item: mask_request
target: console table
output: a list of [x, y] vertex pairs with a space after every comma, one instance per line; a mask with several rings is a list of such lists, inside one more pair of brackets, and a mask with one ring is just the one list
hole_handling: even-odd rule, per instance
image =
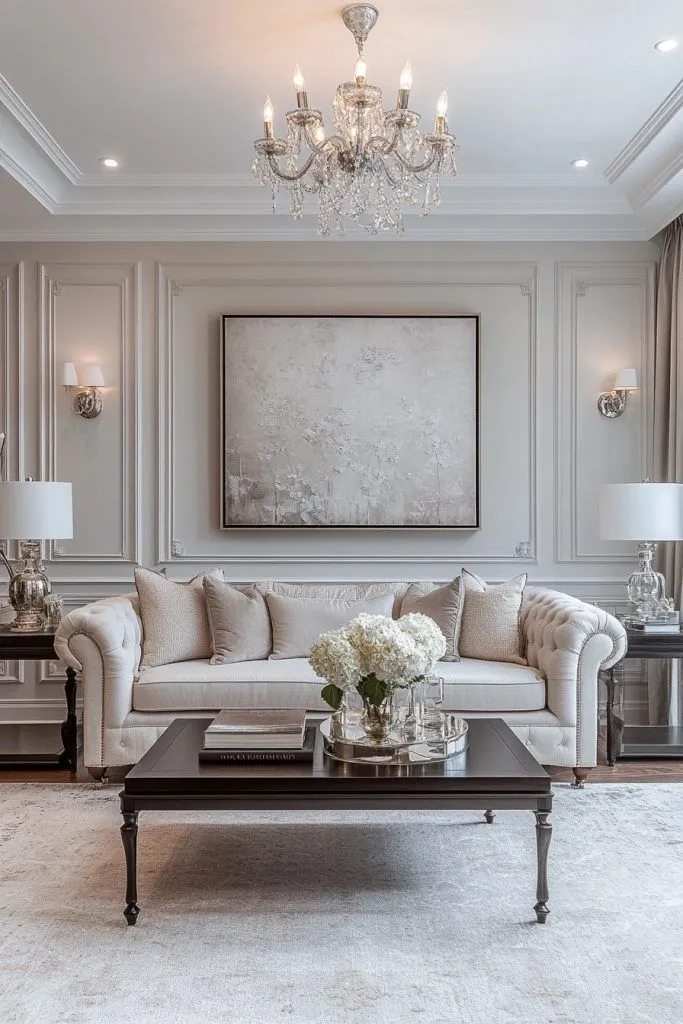
[[[76, 696], [76, 672], [71, 668], [67, 668], [65, 685], [66, 707], [66, 717], [61, 726], [61, 735], [63, 750], [60, 754], [0, 754], [0, 768], [61, 769], [75, 773], [77, 766], [77, 724], [75, 708]], [[24, 633], [12, 632], [8, 625], [1, 625], [0, 630], [0, 660], [18, 660], [22, 661], [59, 660], [54, 647], [54, 630], [49, 630], [33, 633]]]
[[[607, 757], [609, 765], [613, 766], [618, 757], [636, 757], [683, 758], [683, 728], [682, 724], [658, 726], [627, 726], [614, 709], [616, 687], [620, 684], [615, 672], [623, 662], [619, 662], [606, 673], [607, 697]], [[664, 634], [647, 633], [627, 628], [627, 651], [624, 659], [672, 659], [675, 666], [677, 660], [683, 658], [683, 632]], [[674, 670], [674, 686], [676, 683], [676, 670]]]

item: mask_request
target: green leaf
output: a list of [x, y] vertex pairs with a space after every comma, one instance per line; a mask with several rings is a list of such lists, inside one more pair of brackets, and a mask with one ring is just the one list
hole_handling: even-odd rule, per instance
[[344, 695], [344, 691], [339, 687], [334, 684], [329, 684], [321, 689], [321, 696], [326, 703], [335, 711], [337, 711], [341, 705]]
[[364, 700], [373, 705], [378, 706], [386, 699], [390, 692], [390, 688], [388, 682], [377, 679], [375, 675], [371, 674], [363, 678], [357, 685], [357, 691]]

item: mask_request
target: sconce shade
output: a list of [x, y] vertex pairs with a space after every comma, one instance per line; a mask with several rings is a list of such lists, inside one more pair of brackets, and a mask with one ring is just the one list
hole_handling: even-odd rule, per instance
[[101, 366], [95, 365], [88, 365], [83, 367], [80, 375], [79, 382], [80, 386], [85, 387], [105, 387]]
[[637, 372], [635, 368], [627, 368], [619, 371], [616, 375], [614, 386], [614, 390], [621, 390], [630, 391], [638, 389]]
[[78, 386], [78, 379], [75, 362], [65, 362], [63, 365], [63, 370], [62, 385], [66, 387]]
[[683, 484], [659, 483], [640, 483], [636, 484], [608, 484], [601, 487], [599, 512], [600, 534], [604, 539], [615, 540], [652, 541], [670, 541], [683, 539]]
[[0, 482], [0, 537], [19, 540], [72, 539], [73, 532], [72, 484], [63, 482], [11, 482]]

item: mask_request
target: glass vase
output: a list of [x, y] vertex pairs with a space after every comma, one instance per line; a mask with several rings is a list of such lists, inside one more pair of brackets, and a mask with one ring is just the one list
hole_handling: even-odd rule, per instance
[[361, 720], [362, 726], [367, 736], [372, 742], [381, 743], [388, 739], [392, 723], [392, 694], [389, 694], [378, 706], [364, 699]]

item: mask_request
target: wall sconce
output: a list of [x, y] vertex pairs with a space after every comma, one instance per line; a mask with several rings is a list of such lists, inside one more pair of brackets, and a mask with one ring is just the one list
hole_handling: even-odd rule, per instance
[[598, 400], [598, 408], [600, 413], [607, 418], [615, 418], [621, 415], [625, 410], [629, 393], [638, 390], [637, 373], [636, 368], [627, 368], [619, 371], [616, 375], [613, 390], [601, 393]]
[[83, 418], [90, 419], [98, 417], [102, 411], [102, 400], [100, 392], [105, 385], [101, 367], [97, 365], [84, 365], [79, 375], [74, 362], [66, 362], [63, 367], [63, 377], [62, 384], [68, 394], [73, 389], [78, 389], [74, 397], [72, 405], [73, 412]]

